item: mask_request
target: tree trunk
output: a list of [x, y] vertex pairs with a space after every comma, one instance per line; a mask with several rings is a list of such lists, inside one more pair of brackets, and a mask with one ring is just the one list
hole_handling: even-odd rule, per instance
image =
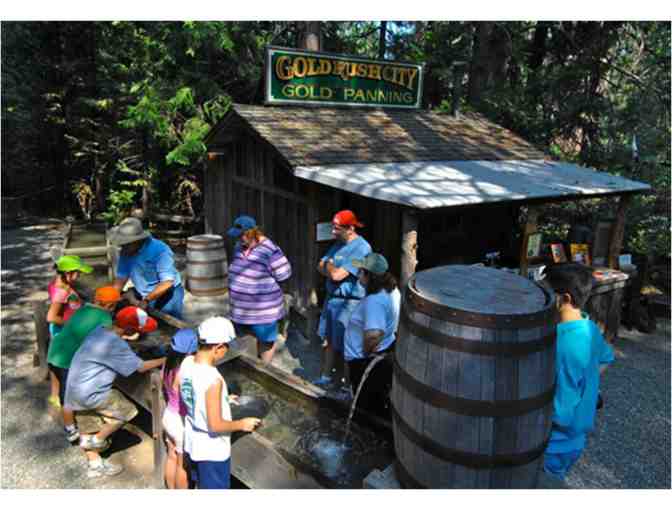
[[382, 60], [385, 58], [386, 48], [386, 37], [387, 21], [381, 21], [380, 30], [379, 47], [378, 58]]
[[475, 28], [473, 48], [473, 53], [469, 77], [468, 96], [469, 103], [476, 106], [481, 100], [484, 92], [488, 86], [490, 76], [489, 63], [491, 57], [489, 52], [490, 48], [489, 42], [495, 23], [490, 21], [476, 23]]
[[316, 51], [320, 51], [322, 46], [321, 33], [321, 21], [306, 21], [304, 22], [300, 22], [302, 26], [301, 29], [301, 38], [300, 47], [307, 50]]

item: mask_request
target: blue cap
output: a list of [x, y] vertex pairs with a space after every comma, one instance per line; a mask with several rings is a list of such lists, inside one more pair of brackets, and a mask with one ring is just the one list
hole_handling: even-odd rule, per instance
[[257, 226], [256, 221], [253, 217], [244, 215], [239, 217], [234, 220], [234, 226], [227, 231], [228, 236], [236, 238], [240, 237], [242, 233]]
[[196, 331], [190, 328], [185, 328], [177, 331], [177, 332], [173, 337], [171, 341], [171, 346], [174, 351], [185, 354], [190, 354], [197, 351], [198, 337]]

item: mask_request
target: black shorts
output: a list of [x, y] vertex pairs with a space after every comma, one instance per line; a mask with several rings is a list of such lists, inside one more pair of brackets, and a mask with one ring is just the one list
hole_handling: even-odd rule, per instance
[[65, 369], [60, 367], [55, 366], [49, 363], [48, 366], [49, 370], [54, 374], [59, 382], [59, 398], [62, 406], [64, 406], [65, 400], [65, 395], [67, 379], [69, 369]]

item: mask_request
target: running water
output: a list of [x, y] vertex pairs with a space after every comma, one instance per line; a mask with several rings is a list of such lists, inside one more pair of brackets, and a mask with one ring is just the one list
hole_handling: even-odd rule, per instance
[[352, 402], [347, 423], [346, 427], [346, 431], [344, 436], [343, 443], [345, 443], [349, 434], [350, 430], [351, 421], [355, 411], [358, 398], [365, 382], [369, 374], [375, 365], [386, 357], [385, 355], [376, 355], [367, 366], [365, 370]]

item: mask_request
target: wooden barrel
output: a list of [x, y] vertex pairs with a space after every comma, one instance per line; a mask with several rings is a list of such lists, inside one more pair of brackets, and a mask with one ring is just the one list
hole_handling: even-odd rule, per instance
[[224, 239], [219, 235], [206, 234], [189, 237], [187, 241], [187, 280], [189, 291], [195, 296], [211, 296], [225, 294], [228, 288], [227, 282], [228, 268]]
[[395, 351], [392, 402], [397, 475], [402, 486], [409, 488], [534, 488], [536, 484], [550, 430], [555, 372], [555, 329], [553, 296], [539, 285], [522, 277], [492, 268], [455, 265], [438, 267], [417, 273], [409, 281], [402, 306], [399, 334]]

